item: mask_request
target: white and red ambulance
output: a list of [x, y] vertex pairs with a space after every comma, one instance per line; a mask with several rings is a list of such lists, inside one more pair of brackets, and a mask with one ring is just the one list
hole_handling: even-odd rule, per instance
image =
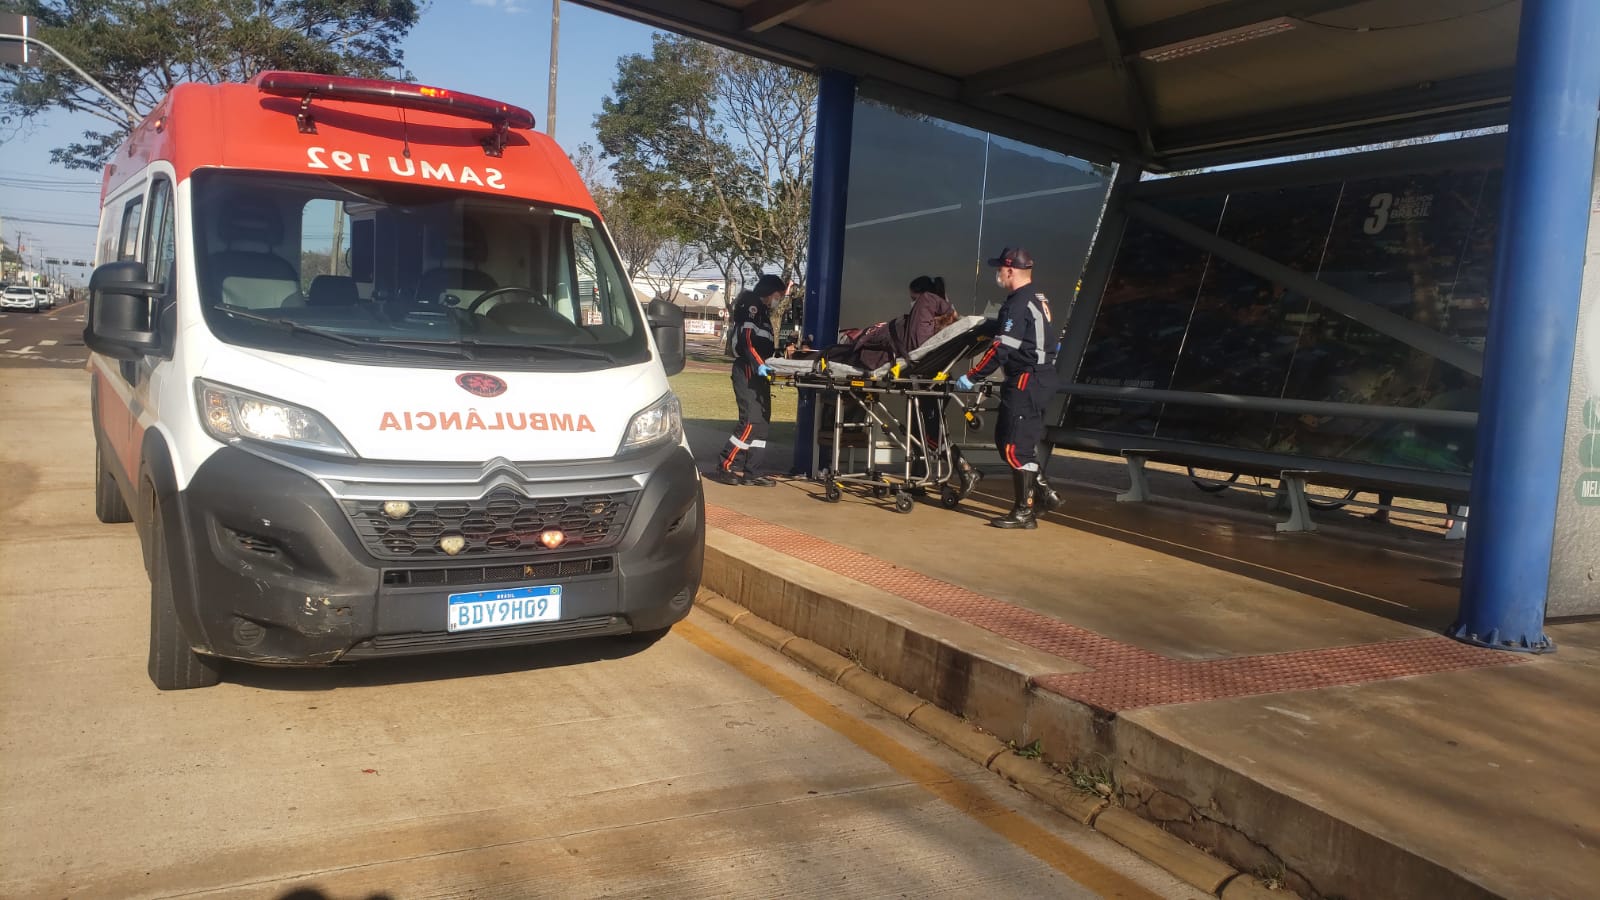
[[700, 579], [704, 537], [703, 494], [667, 377], [684, 366], [683, 315], [669, 304], [637, 302], [592, 200], [571, 163], [525, 110], [483, 98], [411, 84], [267, 71], [248, 84], [178, 86], [133, 132], [105, 169], [99, 242], [87, 322], [97, 463], [96, 512], [103, 522], [135, 522], [152, 586], [149, 676], [162, 690], [205, 686], [219, 679], [221, 660], [298, 665], [608, 635], [660, 636], [687, 613]]

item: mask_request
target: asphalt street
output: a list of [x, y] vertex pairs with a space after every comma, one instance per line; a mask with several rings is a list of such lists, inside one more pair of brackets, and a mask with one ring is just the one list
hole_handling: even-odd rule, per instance
[[86, 303], [78, 302], [39, 312], [8, 310], [0, 311], [0, 369], [22, 367], [83, 368], [88, 355], [82, 340]]

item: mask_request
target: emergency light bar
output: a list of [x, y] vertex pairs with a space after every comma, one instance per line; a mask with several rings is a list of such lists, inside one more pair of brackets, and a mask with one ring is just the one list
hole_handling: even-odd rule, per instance
[[362, 78], [281, 71], [267, 71], [258, 74], [252, 82], [262, 93], [301, 99], [301, 109], [297, 119], [301, 132], [316, 133], [309, 104], [319, 98], [405, 108], [442, 113], [486, 122], [495, 126], [495, 135], [485, 143], [485, 150], [498, 157], [504, 145], [506, 128], [532, 129], [535, 125], [534, 115], [526, 109], [475, 95], [415, 84]]

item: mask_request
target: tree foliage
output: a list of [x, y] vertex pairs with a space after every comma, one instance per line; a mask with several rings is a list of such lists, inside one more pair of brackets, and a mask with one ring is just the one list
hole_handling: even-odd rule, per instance
[[[243, 81], [264, 70], [283, 69], [370, 77], [403, 76], [401, 41], [416, 23], [423, 7], [417, 0], [11, 0], [0, 0], [0, 8], [34, 17], [37, 34], [144, 115], [177, 83]], [[84, 132], [84, 140], [51, 151], [54, 161], [72, 169], [99, 169], [131, 126], [121, 110], [49, 56], [38, 69], [0, 70], [0, 115], [26, 121], [56, 108], [88, 113], [105, 121], [104, 128]]]
[[604, 156], [609, 159], [616, 186], [640, 205], [660, 210], [668, 223], [668, 242], [693, 243], [704, 262], [716, 265], [730, 284], [735, 277], [770, 269], [797, 284], [802, 278], [808, 233], [817, 86], [813, 75], [678, 36], [656, 35], [650, 55], [634, 54], [618, 61], [618, 75], [595, 123]]

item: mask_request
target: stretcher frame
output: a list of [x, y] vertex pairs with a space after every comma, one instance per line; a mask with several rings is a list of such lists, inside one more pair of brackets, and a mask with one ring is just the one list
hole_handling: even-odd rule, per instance
[[[952, 438], [943, 406], [954, 399], [970, 428], [981, 428], [980, 413], [991, 385], [984, 382], [971, 391], [959, 391], [942, 367], [970, 354], [990, 338], [981, 336], [986, 319], [972, 317], [955, 324], [906, 358], [869, 372], [821, 359], [810, 361], [784, 361], [773, 368], [772, 383], [814, 392], [813, 435], [821, 435], [824, 427], [831, 429], [831, 457], [823, 468], [819, 442], [813, 441], [811, 470], [823, 480], [825, 500], [838, 503], [846, 486], [857, 487], [879, 499], [892, 496], [897, 512], [911, 513], [916, 495], [937, 488], [942, 506], [953, 509], [967, 496], [960, 478], [959, 447]], [[864, 467], [846, 469], [846, 434], [864, 433]], [[930, 434], [918, 410], [918, 400], [938, 401], [937, 434]], [[888, 442], [891, 454], [899, 453], [898, 465], [878, 463], [880, 439]], [[832, 422], [823, 423], [823, 394], [832, 398]], [[860, 411], [862, 421], [853, 421], [852, 411]]]

